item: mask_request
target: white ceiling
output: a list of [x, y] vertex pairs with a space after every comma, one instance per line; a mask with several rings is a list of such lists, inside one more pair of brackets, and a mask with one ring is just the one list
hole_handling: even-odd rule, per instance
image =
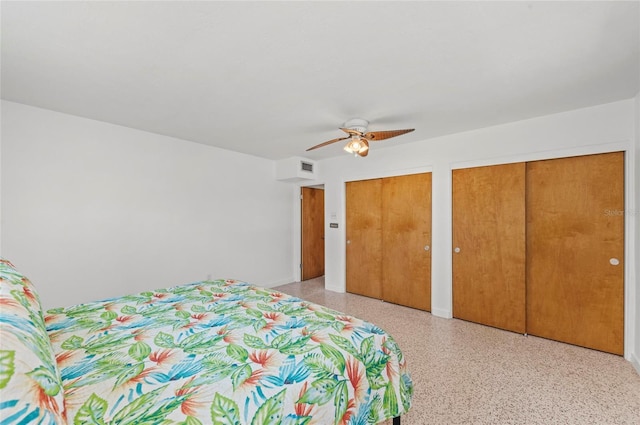
[[350, 118], [359, 117], [370, 120], [369, 130], [416, 128], [414, 133], [375, 143], [381, 148], [492, 125], [635, 97], [640, 87], [640, 10], [638, 1], [564, 2], [178, 2], [46, 2], [1, 1], [1, 94], [3, 99], [162, 134], [272, 159], [300, 156], [318, 159], [344, 154], [341, 143], [307, 153], [305, 148], [344, 135], [337, 128]]

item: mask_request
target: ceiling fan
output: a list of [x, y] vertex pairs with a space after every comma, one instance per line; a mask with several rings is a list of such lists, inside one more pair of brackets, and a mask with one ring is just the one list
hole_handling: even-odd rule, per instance
[[382, 140], [394, 137], [414, 131], [414, 129], [390, 130], [383, 131], [367, 132], [368, 121], [360, 118], [355, 118], [346, 122], [340, 129], [349, 135], [348, 136], [330, 140], [307, 149], [307, 151], [313, 150], [343, 140], [348, 140], [344, 150], [357, 156], [364, 157], [368, 155], [370, 141], [375, 141]]

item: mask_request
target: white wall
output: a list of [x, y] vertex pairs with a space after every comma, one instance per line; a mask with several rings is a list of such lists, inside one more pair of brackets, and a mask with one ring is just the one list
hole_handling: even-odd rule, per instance
[[[2, 136], [0, 133], [0, 258], [2, 255], [2, 224], [3, 220], [2, 219], [2, 194], [1, 196], [2, 190]], [[2, 119], [1, 121], [2, 114], [2, 110], [3, 102], [0, 102], [0, 130], [2, 126]]]
[[[324, 183], [325, 191], [326, 234], [325, 238], [326, 286], [328, 290], [345, 291], [345, 196], [344, 185], [347, 181], [427, 171], [433, 171], [432, 216], [432, 314], [443, 317], [452, 317], [451, 170], [457, 168], [624, 150], [630, 153], [627, 157], [627, 180], [632, 176], [637, 163], [634, 159], [634, 100], [628, 100], [453, 135], [392, 147], [393, 142], [375, 142], [367, 158], [356, 158], [349, 155], [320, 161], [318, 183]], [[627, 288], [637, 285], [637, 281], [629, 279], [635, 269], [634, 252], [637, 241], [629, 225], [627, 226], [626, 245]], [[627, 357], [632, 353], [634, 339], [640, 339], [633, 331], [633, 314], [638, 305], [627, 299], [626, 309], [625, 350]], [[636, 193], [627, 189], [626, 198], [628, 208], [634, 208]], [[340, 227], [336, 229], [327, 228], [331, 214], [336, 214]], [[627, 224], [633, 219], [628, 215]]]
[[633, 181], [635, 185], [635, 198], [636, 202], [634, 208], [630, 208], [628, 216], [628, 221], [630, 221], [635, 235], [635, 269], [633, 270], [635, 274], [635, 307], [635, 315], [633, 323], [634, 327], [635, 343], [635, 348], [631, 359], [638, 373], [640, 373], [640, 223], [640, 183], [637, 181], [640, 176], [640, 91], [635, 98], [635, 169], [635, 177]]
[[2, 106], [2, 159], [1, 180], [2, 255], [10, 260], [34, 282], [46, 308], [71, 304], [205, 279], [209, 276], [239, 278], [265, 287], [292, 281], [292, 194], [290, 185], [276, 181], [272, 161], [123, 127], [3, 101]]

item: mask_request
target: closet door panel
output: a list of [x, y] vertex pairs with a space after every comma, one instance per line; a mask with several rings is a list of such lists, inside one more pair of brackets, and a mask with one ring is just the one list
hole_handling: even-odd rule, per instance
[[621, 355], [623, 351], [624, 314], [623, 310], [624, 278], [624, 153], [615, 153], [530, 162], [527, 167], [527, 251], [528, 255], [527, 274], [527, 315], [528, 333], [539, 336]]
[[382, 298], [382, 209], [381, 205], [382, 183], [380, 179], [346, 182], [346, 288], [347, 292], [353, 293], [380, 299]]
[[382, 182], [382, 237], [384, 253], [382, 257], [382, 300], [427, 311], [431, 309], [431, 173], [423, 173], [384, 178]]
[[525, 249], [525, 163], [500, 165], [453, 170], [452, 190], [453, 196], [453, 317], [520, 333], [525, 333], [525, 275], [526, 256]]

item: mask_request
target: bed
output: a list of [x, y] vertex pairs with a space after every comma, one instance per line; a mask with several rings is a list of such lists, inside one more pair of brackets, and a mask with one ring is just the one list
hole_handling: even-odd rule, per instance
[[6, 260], [0, 261], [0, 323], [2, 327], [0, 347], [0, 418], [2, 423], [83, 424], [283, 424], [375, 424], [394, 417], [394, 424], [410, 409], [413, 386], [402, 351], [392, 337], [373, 324], [279, 292], [234, 280], [218, 280], [194, 283], [50, 310], [43, 314], [34, 286]]

